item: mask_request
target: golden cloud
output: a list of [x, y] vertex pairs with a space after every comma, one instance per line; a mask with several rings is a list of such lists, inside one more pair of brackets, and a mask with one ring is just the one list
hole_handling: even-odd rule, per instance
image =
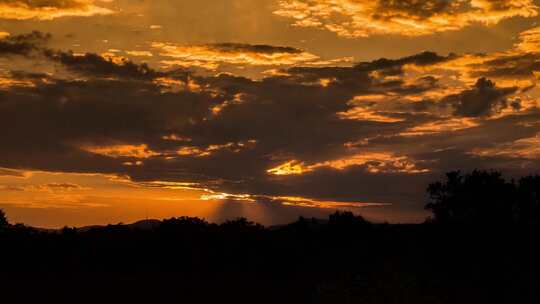
[[292, 160], [273, 168], [267, 170], [267, 174], [268, 173], [272, 175], [282, 176], [291, 175], [299, 175], [312, 171], [307, 167], [306, 167], [304, 162], [301, 162], [296, 160]]
[[224, 144], [214, 145], [209, 145], [208, 147], [202, 148], [192, 146], [188, 146], [180, 148], [176, 153], [181, 156], [200, 157], [204, 157], [209, 156], [216, 152], [221, 151], [228, 151], [234, 153], [238, 153], [246, 149], [253, 148], [257, 143], [256, 139], [243, 142], [232, 142]]
[[279, 8], [274, 13], [280, 16], [293, 19], [293, 25], [300, 27], [310, 27], [328, 30], [341, 36], [350, 38], [365, 37], [376, 34], [394, 34], [410, 36], [426, 35], [438, 32], [458, 30], [473, 24], [494, 25], [505, 19], [519, 16], [524, 17], [532, 17], [538, 15], [538, 7], [530, 0], [428, 0], [424, 1], [410, 0], [397, 1], [391, 0], [279, 0]]
[[274, 168], [267, 170], [268, 174], [281, 176], [294, 175], [300, 175], [320, 169], [325, 168], [330, 168], [338, 170], [344, 170], [353, 166], [365, 166], [370, 173], [402, 173], [413, 174], [429, 172], [429, 170], [418, 168], [415, 162], [406, 156], [397, 156], [389, 152], [366, 152], [344, 157], [338, 159], [321, 162], [309, 165], [297, 160], [293, 160], [280, 165]]
[[281, 201], [283, 205], [288, 206], [293, 206], [309, 208], [333, 209], [338, 208], [351, 208], [351, 209], [377, 206], [378, 207], [391, 206], [391, 204], [385, 203], [379, 203], [357, 202], [329, 201], [323, 200], [316, 200], [308, 198], [301, 197], [285, 196], [279, 196], [271, 198], [276, 201]]
[[90, 188], [81, 186], [77, 184], [73, 183], [50, 183], [46, 184], [38, 184], [34, 185], [32, 184], [17, 186], [2, 186], [2, 190], [14, 191], [35, 192], [67, 192], [79, 190], [89, 190]]
[[[290, 66], [300, 64], [311, 64], [316, 65], [327, 64], [336, 64], [336, 60], [330, 61], [321, 61], [319, 56], [310, 53], [296, 48], [264, 45], [257, 45], [230, 43], [225, 43], [202, 45], [179, 45], [168, 43], [155, 42], [151, 44], [153, 48], [159, 50], [161, 56], [166, 57], [173, 58], [173, 60], [162, 60], [161, 63], [168, 66], [197, 67], [215, 71], [221, 64], [256, 66]], [[346, 62], [351, 60], [347, 57]]]
[[93, 145], [78, 147], [81, 149], [88, 152], [96, 154], [113, 158], [119, 158], [123, 157], [130, 158], [146, 159], [151, 157], [160, 155], [160, 154], [149, 149], [145, 143], [140, 145], [120, 145], [98, 146], [91, 146]]
[[[113, 14], [115, 12], [110, 9], [94, 4], [97, 1], [91, 0], [0, 0], [0, 19], [9, 19], [24, 20], [29, 19], [50, 20], [62, 17], [75, 16], [88, 16]], [[110, 2], [113, 0], [101, 0], [98, 2]]]
[[342, 119], [358, 120], [379, 122], [388, 123], [392, 123], [404, 121], [404, 119], [389, 116], [382, 112], [377, 111], [370, 108], [367, 102], [382, 101], [391, 101], [391, 97], [388, 97], [384, 95], [369, 95], [365, 96], [357, 96], [352, 100], [348, 103], [353, 107], [345, 112], [341, 112], [337, 113], [337, 116]]

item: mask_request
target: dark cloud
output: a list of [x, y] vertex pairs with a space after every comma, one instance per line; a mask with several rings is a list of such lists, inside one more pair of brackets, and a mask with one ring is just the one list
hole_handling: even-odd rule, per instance
[[30, 8], [73, 8], [84, 7], [88, 4], [83, 1], [71, 0], [0, 0], [0, 4], [5, 4], [11, 6], [18, 6]]
[[60, 63], [72, 71], [89, 76], [100, 77], [118, 77], [128, 79], [151, 79], [166, 75], [163, 73], [157, 72], [149, 67], [145, 64], [136, 64], [127, 59], [121, 59], [121, 62], [114, 62], [113, 59], [108, 59], [96, 54], [91, 53], [87, 53], [83, 55], [76, 55], [71, 52], [66, 52], [46, 50], [44, 53], [47, 58]]
[[13, 36], [8, 36], [0, 40], [0, 56], [18, 55], [23, 56], [28, 56], [34, 52], [39, 51], [44, 43], [51, 38], [51, 34], [45, 34], [38, 31], [35, 31], [28, 34], [17, 35]]
[[[154, 82], [152, 70], [141, 72], [138, 67], [126, 68], [124, 63], [115, 63], [93, 55], [77, 56], [67, 53], [54, 53], [49, 56], [75, 72], [98, 77], [83, 81], [50, 79], [30, 87], [16, 87], [0, 92], [1, 128], [16, 131], [6, 132], [0, 152], [7, 156], [2, 162], [9, 167], [23, 167], [28, 165], [45, 170], [121, 173], [143, 180], [161, 179], [205, 181], [231, 181], [230, 186], [248, 180], [267, 181], [266, 169], [293, 158], [314, 162], [340, 157], [345, 151], [344, 143], [381, 132], [398, 132], [405, 124], [341, 119], [336, 114], [351, 109], [349, 102], [356, 94], [367, 94], [373, 91], [399, 92], [407, 87], [398, 82], [384, 83], [355, 68], [332, 68], [292, 69], [290, 77], [270, 77], [260, 81], [224, 74], [214, 77], [193, 77], [200, 86], [210, 90], [167, 92]], [[115, 159], [101, 155], [95, 155], [78, 148], [83, 145], [111, 145], [115, 144], [144, 144], [157, 153], [172, 156], [168, 158], [159, 156], [144, 160], [144, 169], [123, 166], [123, 162], [136, 161], [129, 157]], [[207, 149], [212, 146], [225, 146], [232, 143], [235, 149], [217, 148], [209, 156], [187, 155], [175, 155], [176, 151], [183, 148]], [[305, 82], [321, 76], [335, 77], [336, 83], [327, 87]], [[162, 139], [169, 134], [190, 138], [189, 143]], [[239, 143], [257, 141], [251, 148], [238, 149]], [[217, 114], [211, 111], [216, 105], [222, 108]], [[19, 151], [34, 151], [22, 155]], [[123, 76], [111, 80], [109, 76]]]
[[436, 53], [427, 51], [418, 54], [398, 59], [389, 59], [383, 58], [373, 61], [360, 63], [356, 65], [356, 68], [363, 71], [373, 71], [377, 70], [396, 71], [401, 73], [401, 69], [403, 65], [410, 64], [414, 64], [420, 66], [424, 66], [431, 65], [442, 62], [457, 58], [457, 55], [453, 54], [446, 56], [441, 56]]
[[425, 0], [421, 1], [415, 0], [379, 0], [377, 3], [377, 10], [373, 17], [374, 19], [385, 18], [387, 19], [399, 17], [405, 17], [419, 19], [425, 19], [441, 13], [456, 13], [460, 7], [463, 9], [463, 6], [456, 6], [453, 0]]
[[[70, 51], [68, 52], [53, 50], [46, 47], [45, 43], [52, 38], [51, 34], [35, 31], [31, 33], [13, 36], [8, 36], [0, 41], [0, 56], [13, 55], [27, 56], [34, 55], [37, 57], [42, 56], [49, 60], [56, 62], [62, 65], [72, 72], [91, 77], [98, 77], [102, 78], [111, 77], [116, 77], [125, 79], [142, 80], [148, 80], [169, 75], [186, 78], [187, 73], [179, 70], [167, 73], [155, 71], [146, 64], [137, 64], [125, 58], [119, 58], [116, 60], [92, 53], [76, 54]], [[43, 74], [31, 72], [17, 71], [11, 71], [12, 76], [16, 78], [34, 78], [43, 76]]]
[[231, 52], [235, 53], [242, 52], [246, 52], [266, 54], [285, 53], [294, 54], [298, 54], [303, 52], [303, 50], [291, 47], [276, 46], [266, 45], [259, 45], [236, 43], [217, 43], [215, 44], [209, 44], [208, 47], [223, 52]]
[[458, 94], [448, 96], [444, 98], [442, 102], [450, 104], [455, 108], [454, 114], [459, 116], [468, 117], [474, 117], [489, 116], [507, 107], [508, 103], [507, 97], [518, 90], [518, 87], [502, 88], [496, 87], [495, 83], [486, 78], [479, 78], [472, 89], [464, 91]]
[[534, 72], [540, 71], [540, 54], [536, 53], [525, 53], [499, 57], [494, 59], [488, 60], [480, 64], [473, 65], [477, 70], [473, 71], [471, 74], [476, 77], [498, 77], [518, 79], [525, 79], [534, 77]]

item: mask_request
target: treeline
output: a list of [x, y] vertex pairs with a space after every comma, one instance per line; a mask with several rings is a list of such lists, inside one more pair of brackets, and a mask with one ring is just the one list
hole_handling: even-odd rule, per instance
[[437, 223], [479, 225], [508, 225], [517, 224], [521, 225], [540, 224], [540, 175], [522, 177], [518, 180], [506, 180], [500, 172], [494, 171], [480, 171], [476, 170], [468, 174], [463, 174], [459, 171], [447, 173], [445, 181], [441, 181], [430, 184], [427, 191], [431, 200], [425, 208], [433, 212], [433, 221]]
[[450, 172], [445, 180], [431, 184], [428, 188], [430, 200], [426, 207], [433, 211], [433, 217], [421, 225], [401, 225], [375, 224], [349, 212], [338, 212], [323, 220], [302, 218], [291, 224], [278, 227], [264, 227], [243, 218], [215, 225], [199, 218], [180, 217], [157, 222], [141, 222], [134, 225], [112, 225], [87, 229], [66, 228], [53, 233], [19, 225], [9, 225], [4, 216], [0, 218], [0, 297], [17, 297], [17, 303], [141, 303], [415, 303], [534, 303], [539, 301], [540, 265], [538, 239], [538, 177], [529, 177], [516, 181], [507, 181], [497, 172], [476, 171], [468, 174]]

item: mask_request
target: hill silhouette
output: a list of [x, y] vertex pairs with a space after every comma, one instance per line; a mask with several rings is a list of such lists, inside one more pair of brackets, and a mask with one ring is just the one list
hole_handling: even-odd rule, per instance
[[349, 212], [337, 212], [325, 220], [302, 218], [288, 225], [267, 228], [242, 218], [215, 225], [199, 218], [181, 217], [158, 221], [143, 221], [128, 225], [122, 224], [81, 228], [65, 228], [54, 233], [20, 225], [10, 225], [4, 214], [0, 212], [0, 298], [7, 303], [337, 303], [534, 303], [540, 300], [538, 285], [540, 281], [540, 250], [537, 245], [539, 222], [539, 176], [531, 176], [515, 181], [506, 181], [500, 173], [491, 171], [475, 171], [470, 173], [450, 172], [443, 181], [436, 182], [428, 186], [429, 201], [426, 207], [433, 212], [433, 217], [422, 224], [401, 225], [375, 224]]

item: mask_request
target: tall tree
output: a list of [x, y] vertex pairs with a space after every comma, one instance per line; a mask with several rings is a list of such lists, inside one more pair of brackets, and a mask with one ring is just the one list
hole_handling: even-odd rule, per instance
[[446, 180], [433, 183], [428, 186], [427, 192], [429, 193], [430, 200], [425, 209], [433, 211], [433, 221], [440, 223], [496, 224], [507, 224], [515, 222], [518, 203], [517, 188], [514, 182], [507, 182], [502, 176], [501, 172], [491, 171], [482, 171], [476, 170], [468, 174], [463, 174], [459, 171], [450, 172], [446, 174]]

